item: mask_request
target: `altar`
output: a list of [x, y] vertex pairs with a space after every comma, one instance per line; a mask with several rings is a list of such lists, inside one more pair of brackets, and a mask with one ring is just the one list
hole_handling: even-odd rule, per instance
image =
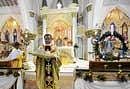
[[[2, 43], [0, 45], [1, 45], [0, 52], [1, 53], [0, 56], [0, 82], [1, 80], [0, 85], [0, 89], [22, 89], [24, 88], [23, 83], [23, 63], [26, 58], [25, 57], [24, 52], [23, 52], [18, 49], [14, 49], [16, 48], [17, 48], [19, 44], [16, 45], [16, 43], [14, 44], [4, 43], [6, 44]], [[14, 45], [14, 48], [13, 47]]]
[[[74, 76], [76, 65], [74, 64], [76, 60], [75, 59], [74, 50], [74, 46], [76, 42], [76, 38], [75, 36], [77, 33], [77, 15], [78, 9], [77, 4], [73, 3], [68, 7], [67, 8], [53, 9], [48, 8], [45, 6], [43, 6], [40, 12], [39, 22], [43, 23], [38, 25], [43, 28], [40, 28], [38, 29], [40, 33], [39, 34], [39, 38], [37, 39], [43, 39], [38, 41], [40, 42], [38, 43], [39, 47], [44, 45], [45, 49], [46, 52], [45, 53], [40, 54], [40, 52], [36, 52], [34, 53], [32, 52], [33, 55], [37, 56], [36, 61], [36, 70], [37, 84], [39, 88], [40, 89], [46, 88], [47, 89], [58, 89], [63, 88], [64, 83], [66, 86], [67, 84], [66, 88], [68, 87], [71, 89], [73, 88]], [[58, 56], [55, 56], [54, 55], [50, 56], [51, 55], [46, 56], [46, 53], [49, 49], [49, 52], [51, 48], [49, 47], [56, 47]], [[58, 68], [61, 66], [56, 66], [58, 67], [56, 68], [60, 70], [56, 70], [52, 66], [56, 64], [50, 61], [55, 61], [53, 60], [59, 60], [62, 64], [61, 68]], [[48, 37], [50, 40], [51, 38], [52, 42], [46, 41]], [[46, 50], [46, 48], [48, 45], [48, 50]], [[66, 81], [66, 83], [62, 82], [65, 81]], [[34, 54], [36, 53], [37, 55]], [[58, 57], [58, 59], [56, 58]], [[59, 80], [58, 78], [59, 76]], [[68, 80], [69, 78], [69, 82]], [[69, 87], [68, 85], [69, 83]], [[53, 36], [50, 36], [51, 35]], [[69, 65], [71, 66], [68, 66]], [[69, 67], [66, 67], [67, 66]]]

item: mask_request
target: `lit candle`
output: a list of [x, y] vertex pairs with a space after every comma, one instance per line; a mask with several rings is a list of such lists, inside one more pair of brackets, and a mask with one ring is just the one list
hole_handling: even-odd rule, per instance
[[113, 23], [110, 27], [111, 33], [112, 36], [114, 31], [114, 26]]

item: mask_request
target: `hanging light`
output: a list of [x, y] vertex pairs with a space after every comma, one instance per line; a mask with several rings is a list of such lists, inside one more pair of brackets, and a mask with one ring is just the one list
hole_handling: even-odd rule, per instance
[[63, 4], [61, 0], [58, 0], [57, 3], [56, 7], [57, 5], [57, 9], [59, 9], [63, 8]]

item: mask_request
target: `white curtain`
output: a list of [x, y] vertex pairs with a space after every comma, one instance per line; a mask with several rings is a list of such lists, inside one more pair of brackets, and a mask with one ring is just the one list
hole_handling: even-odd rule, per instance
[[87, 82], [82, 79], [78, 78], [75, 82], [74, 89], [130, 89], [130, 81], [122, 83], [117, 81], [105, 81], [103, 82], [101, 81]]

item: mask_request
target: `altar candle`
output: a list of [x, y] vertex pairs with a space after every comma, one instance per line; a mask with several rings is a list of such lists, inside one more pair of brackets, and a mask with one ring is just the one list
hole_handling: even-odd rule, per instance
[[66, 29], [64, 30], [65, 32], [65, 37], [67, 34]]
[[71, 32], [68, 28], [69, 36], [70, 40], [71, 38]]
[[115, 29], [113, 24], [112, 23], [110, 27], [111, 33], [112, 36]]

